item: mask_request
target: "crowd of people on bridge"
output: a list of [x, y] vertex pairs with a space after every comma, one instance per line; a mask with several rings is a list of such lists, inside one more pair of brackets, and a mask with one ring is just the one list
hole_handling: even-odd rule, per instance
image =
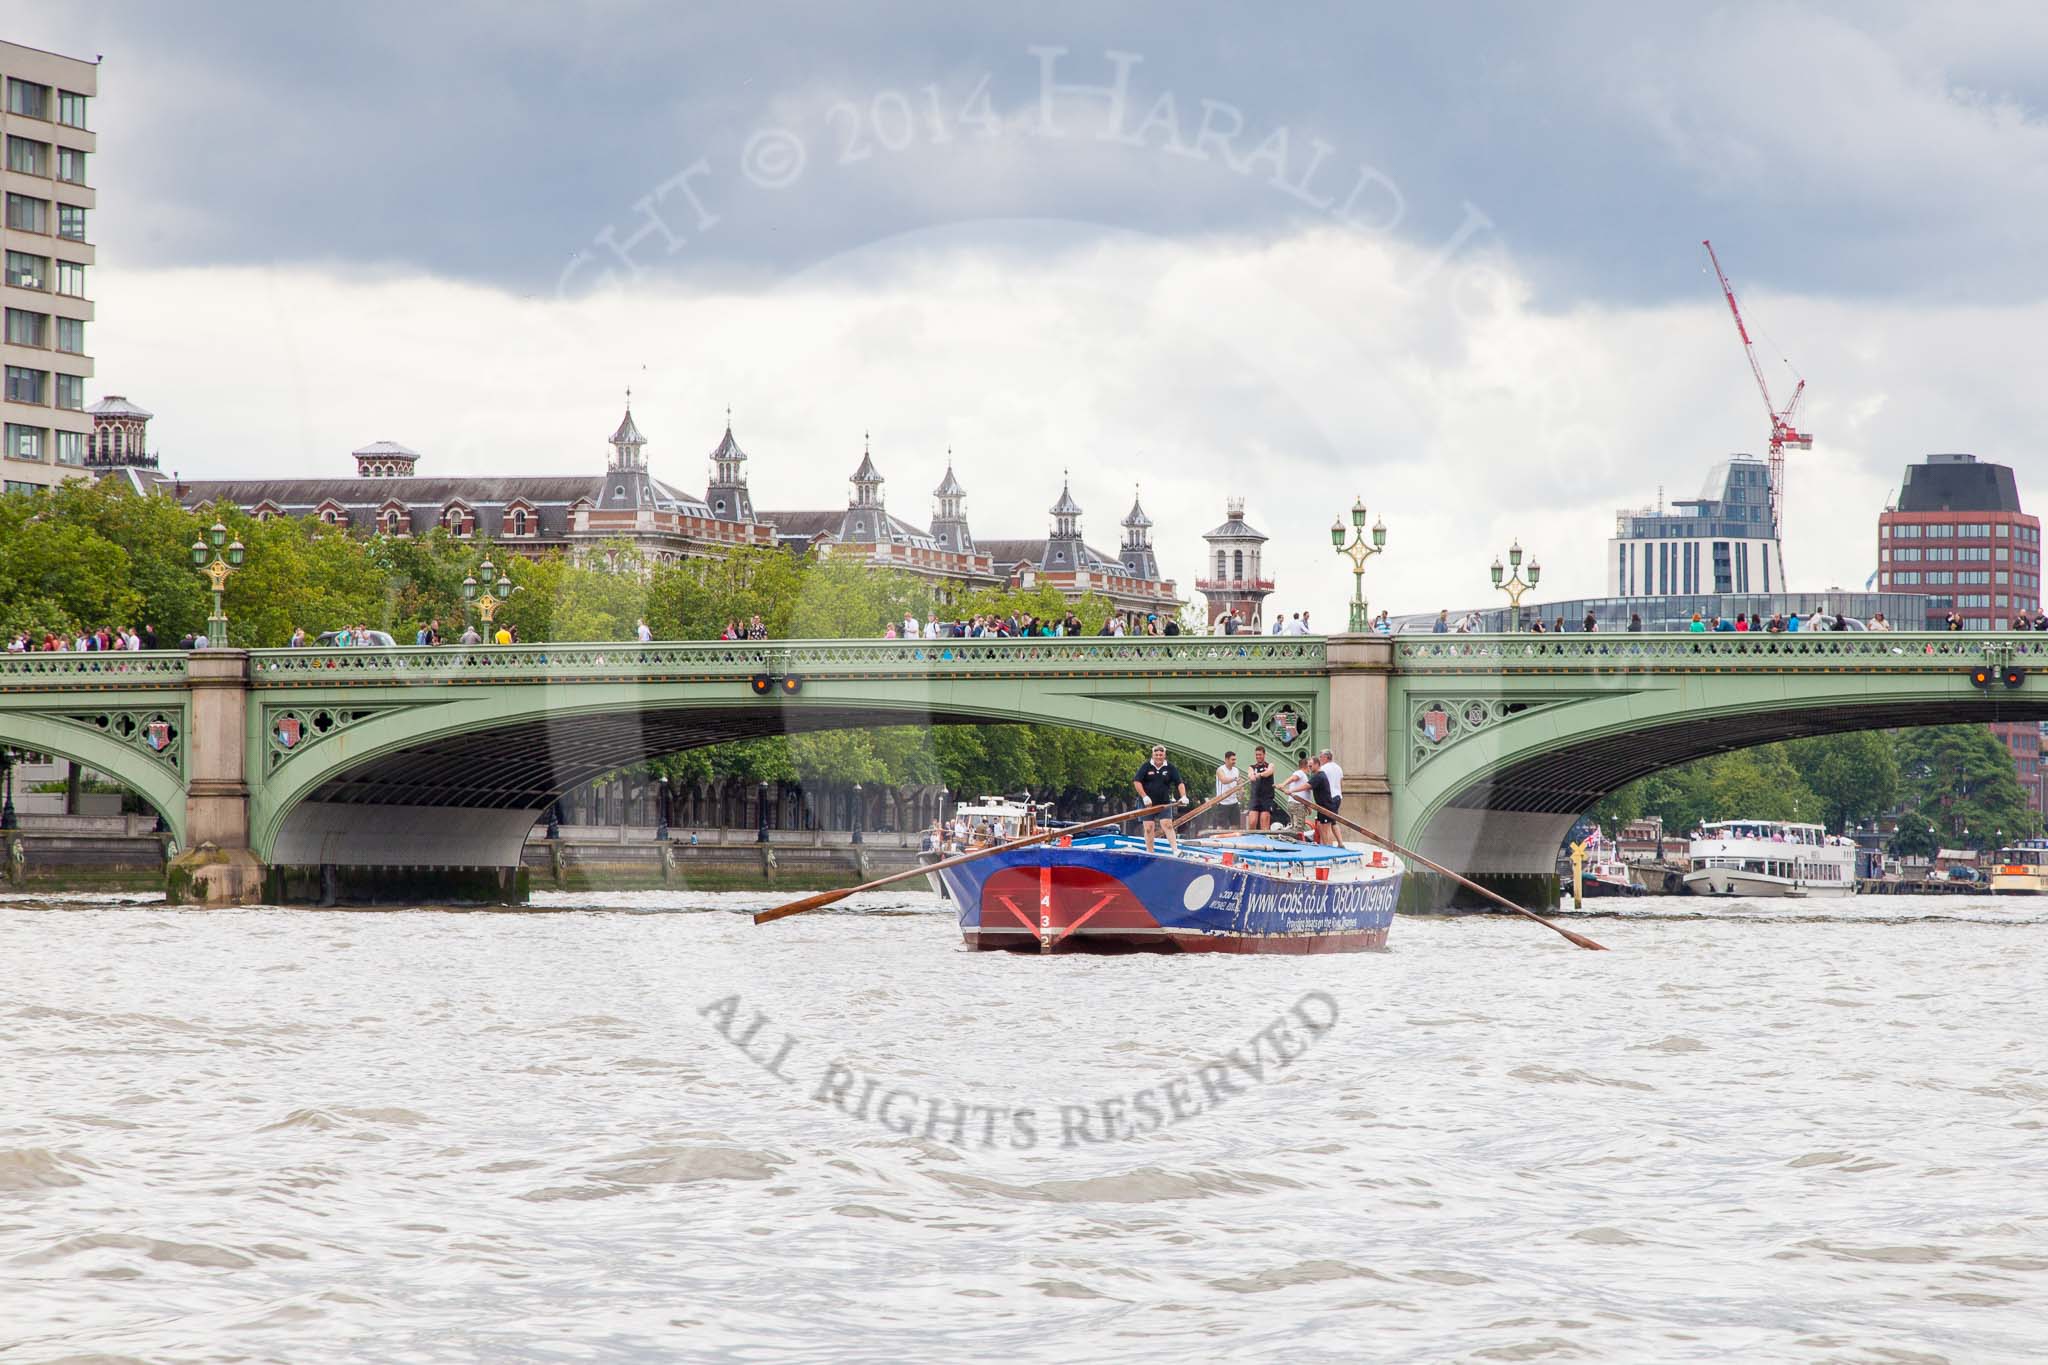
[[46, 631], [38, 638], [33, 631], [19, 632], [8, 641], [6, 652], [13, 654], [40, 652], [85, 652], [153, 650], [160, 647], [154, 624], [145, 624], [138, 628], [102, 627], [73, 634]]
[[[980, 614], [948, 620], [935, 615], [923, 621], [907, 610], [901, 622], [889, 624], [880, 635], [884, 639], [918, 639], [1078, 637], [1090, 634], [1078, 615], [1071, 610], [1060, 616], [1037, 616], [1031, 613]], [[1178, 620], [1169, 615], [1163, 622], [1156, 612], [1135, 623], [1128, 623], [1123, 615], [1112, 614], [1093, 634], [1099, 637], [1121, 637], [1129, 635], [1177, 636], [1183, 633]]]

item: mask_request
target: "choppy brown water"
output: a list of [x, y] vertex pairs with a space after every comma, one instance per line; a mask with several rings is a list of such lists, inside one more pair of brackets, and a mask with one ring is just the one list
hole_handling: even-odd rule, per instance
[[1875, 899], [1781, 911], [1661, 899], [1574, 923], [1616, 951], [1581, 954], [1531, 924], [1488, 919], [1399, 921], [1390, 954], [1324, 958], [1022, 959], [964, 953], [937, 903], [912, 895], [756, 929], [740, 914], [768, 897], [651, 895], [546, 899], [564, 914], [181, 912], [115, 902], [0, 902], [0, 1358], [165, 1361], [1129, 1360], [2038, 1361], [2048, 1354], [2048, 908], [2027, 901]]

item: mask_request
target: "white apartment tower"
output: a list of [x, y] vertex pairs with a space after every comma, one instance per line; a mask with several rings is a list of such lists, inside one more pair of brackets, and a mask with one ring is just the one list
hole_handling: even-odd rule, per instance
[[85, 388], [94, 371], [87, 342], [87, 327], [94, 315], [87, 280], [95, 259], [89, 163], [96, 146], [90, 115], [97, 88], [98, 65], [0, 40], [0, 83], [4, 83], [4, 102], [0, 102], [0, 191], [4, 191], [4, 218], [0, 218], [0, 252], [5, 252], [0, 297], [4, 302], [4, 332], [0, 332], [0, 364], [4, 364], [4, 388], [0, 388], [0, 478], [8, 491], [52, 484], [84, 473], [93, 421], [86, 409]]

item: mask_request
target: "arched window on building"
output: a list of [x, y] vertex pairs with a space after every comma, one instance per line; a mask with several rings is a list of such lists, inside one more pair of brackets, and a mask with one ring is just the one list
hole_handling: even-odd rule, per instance
[[1244, 555], [1242, 550], [1233, 551], [1233, 578], [1240, 580], [1244, 578]]
[[522, 509], [515, 511], [513, 518], [513, 534], [523, 536], [528, 534], [528, 517], [526, 511]]
[[1227, 577], [1227, 567], [1226, 552], [1220, 549], [1217, 552], [1215, 577], [1220, 580]]
[[396, 536], [400, 533], [401, 523], [401, 515], [395, 508], [387, 511], [385, 518], [385, 531], [387, 535]]

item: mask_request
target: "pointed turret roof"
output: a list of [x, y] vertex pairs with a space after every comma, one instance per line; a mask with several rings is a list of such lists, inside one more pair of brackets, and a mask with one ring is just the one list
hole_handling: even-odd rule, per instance
[[729, 420], [721, 440], [709, 457], [715, 461], [743, 461], [747, 459], [745, 452], [739, 447], [734, 436]]
[[966, 492], [958, 480], [951, 463], [950, 459], [942, 482], [932, 491], [935, 497], [963, 497]]
[[860, 465], [851, 477], [851, 482], [858, 484], [870, 483], [881, 484], [883, 480], [872, 460], [866, 437], [864, 437], [863, 459]]
[[1080, 515], [1083, 509], [1073, 500], [1068, 482], [1063, 479], [1062, 493], [1058, 501], [1049, 510], [1052, 515]]
[[644, 446], [647, 442], [635, 424], [630, 408], [629, 399], [624, 416], [620, 424], [610, 439], [610, 444], [619, 445]]
[[1138, 496], [1134, 491], [1134, 500], [1131, 510], [1123, 520], [1121, 524], [1127, 528], [1150, 528], [1154, 523], [1145, 512]]

